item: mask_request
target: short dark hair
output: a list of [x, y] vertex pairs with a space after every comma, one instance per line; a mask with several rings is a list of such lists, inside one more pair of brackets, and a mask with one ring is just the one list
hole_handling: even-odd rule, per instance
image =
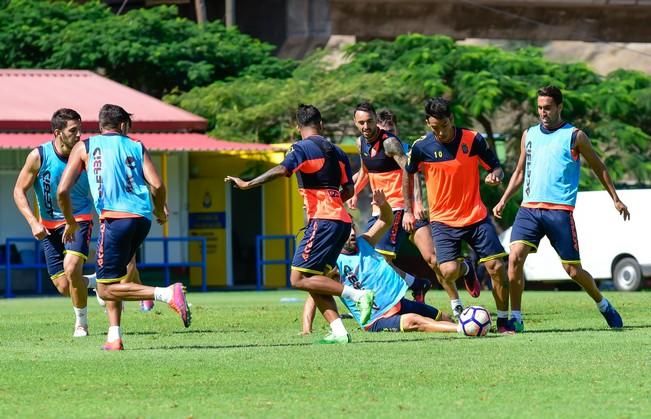
[[557, 106], [563, 103], [563, 95], [561, 91], [558, 87], [551, 85], [540, 88], [537, 92], [537, 96], [551, 97], [554, 101]]
[[315, 106], [311, 105], [300, 104], [297, 109], [296, 113], [296, 117], [297, 123], [300, 127], [305, 127], [309, 126], [314, 127], [319, 127], [319, 125], [322, 121], [321, 113]]
[[425, 113], [426, 117], [433, 117], [437, 119], [450, 118], [452, 115], [451, 109], [450, 102], [442, 97], [435, 97], [427, 100], [425, 107]]
[[394, 113], [387, 109], [383, 109], [377, 112], [377, 119], [379, 123], [384, 124], [382, 123], [392, 122], [394, 125], [397, 124], [397, 118]]
[[55, 129], [62, 130], [67, 127], [68, 121], [81, 121], [81, 117], [79, 113], [72, 109], [66, 108], [61, 108], [54, 112], [51, 119], [51, 123], [52, 131], [57, 130]]
[[119, 129], [122, 123], [126, 123], [130, 127], [132, 122], [131, 118], [132, 114], [128, 113], [125, 109], [120, 106], [111, 104], [104, 104], [100, 110], [99, 115], [99, 122], [100, 128], [105, 129]]
[[360, 111], [370, 113], [368, 114], [376, 115], [376, 113], [375, 109], [371, 103], [366, 101], [358, 104], [357, 105], [355, 109], [354, 108], [353, 116], [355, 116], [356, 112]]

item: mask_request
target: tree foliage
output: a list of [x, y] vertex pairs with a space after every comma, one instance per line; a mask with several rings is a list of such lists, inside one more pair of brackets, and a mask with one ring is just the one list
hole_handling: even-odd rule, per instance
[[97, 0], [79, 4], [75, 2], [52, 1], [10, 0], [0, 11], [0, 68], [52, 68], [87, 69], [98, 71], [115, 80], [151, 94], [159, 96], [174, 89], [187, 90], [223, 79], [246, 74], [251, 76], [283, 78], [290, 75], [296, 63], [275, 58], [271, 54], [274, 47], [241, 33], [235, 28], [227, 28], [219, 21], [199, 25], [178, 16], [177, 8], [170, 6], [135, 9], [123, 15], [116, 15], [106, 6]]
[[[337, 142], [357, 134], [352, 119], [352, 110], [357, 103], [366, 99], [375, 103], [377, 107], [388, 107], [398, 115], [401, 136], [409, 143], [425, 132], [423, 106], [425, 99], [435, 95], [445, 95], [453, 100], [457, 125], [473, 127], [486, 134], [491, 144], [498, 135], [505, 140], [507, 174], [512, 172], [520, 151], [520, 141], [523, 130], [536, 123], [536, 91], [540, 87], [554, 83], [564, 91], [564, 117], [586, 132], [616, 181], [651, 182], [651, 76], [639, 72], [618, 70], [603, 78], [581, 63], [561, 64], [545, 60], [540, 49], [526, 48], [510, 51], [497, 48], [461, 45], [444, 36], [404, 35], [391, 42], [377, 40], [355, 44], [347, 48], [349, 62], [334, 69], [328, 68], [325, 51], [320, 51], [302, 62], [288, 79], [265, 79], [246, 77], [220, 82], [182, 94], [168, 96], [167, 101], [209, 118], [213, 135], [231, 140], [270, 142], [284, 142], [296, 135], [292, 115], [297, 103], [312, 103], [321, 109], [326, 125], [327, 134]], [[486, 187], [482, 192], [488, 205], [494, 203], [502, 192]], [[599, 185], [595, 176], [583, 174], [581, 188], [590, 189]], [[508, 210], [513, 214], [515, 206]]]

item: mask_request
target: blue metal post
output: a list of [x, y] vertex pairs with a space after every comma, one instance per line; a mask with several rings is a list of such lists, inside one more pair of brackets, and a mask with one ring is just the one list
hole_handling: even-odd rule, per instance
[[169, 263], [169, 259], [168, 238], [164, 236], [163, 240], [164, 254], [164, 260], [165, 268], [164, 266], [165, 274], [165, 285], [168, 286], [170, 285], [170, 276]]
[[14, 296], [12, 292], [11, 270], [10, 247], [10, 243], [9, 239], [6, 239], [5, 244], [5, 298], [13, 298]]
[[202, 255], [202, 291], [205, 292], [207, 291], [207, 241], [205, 237], [201, 237]]
[[36, 268], [37, 274], [37, 294], [43, 294], [43, 285], [42, 270], [40, 267], [41, 262], [40, 241], [36, 240], [34, 241], [35, 255], [35, 263], [40, 266]]
[[258, 291], [262, 290], [262, 272], [263, 266], [261, 246], [262, 240], [262, 236], [258, 235], [256, 237], [256, 288]]

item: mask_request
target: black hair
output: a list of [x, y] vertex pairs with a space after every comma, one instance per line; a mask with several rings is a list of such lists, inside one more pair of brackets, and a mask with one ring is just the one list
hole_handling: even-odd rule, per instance
[[385, 109], [382, 109], [377, 113], [378, 117], [377, 119], [379, 123], [383, 124], [387, 122], [392, 122], [394, 125], [397, 124], [397, 118], [394, 113], [389, 110]]
[[563, 96], [561, 91], [558, 87], [551, 85], [540, 88], [537, 92], [537, 96], [551, 97], [554, 101], [557, 106], [563, 103]]
[[128, 113], [125, 109], [120, 106], [111, 104], [104, 104], [100, 110], [99, 115], [99, 124], [101, 129], [120, 129], [120, 124], [125, 123], [130, 127], [132, 122], [131, 118], [132, 114]]
[[436, 97], [428, 99], [425, 105], [425, 113], [426, 117], [433, 117], [439, 119], [450, 118], [452, 115], [450, 107], [450, 102], [442, 97]]
[[321, 113], [315, 106], [311, 105], [300, 104], [297, 109], [296, 113], [296, 117], [297, 123], [300, 127], [306, 127], [310, 126], [313, 127], [318, 128], [322, 120]]
[[357, 105], [355, 109], [354, 108], [353, 116], [355, 116], [356, 112], [360, 111], [368, 113], [375, 116], [377, 114], [376, 113], [375, 109], [371, 103], [367, 102], [362, 102]]
[[68, 121], [81, 121], [81, 117], [79, 113], [72, 109], [66, 108], [61, 108], [54, 112], [51, 119], [51, 123], [52, 131], [57, 130], [55, 129], [62, 130], [67, 127]]

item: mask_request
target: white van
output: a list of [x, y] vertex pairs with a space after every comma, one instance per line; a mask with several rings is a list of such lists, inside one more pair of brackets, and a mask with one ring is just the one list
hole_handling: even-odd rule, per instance
[[[627, 206], [631, 214], [631, 219], [625, 222], [615, 208], [610, 197], [606, 191], [579, 192], [574, 214], [579, 243], [582, 265], [597, 280], [612, 278], [615, 288], [624, 291], [632, 291], [640, 289], [644, 284], [644, 277], [651, 277], [651, 189], [618, 190], [619, 197]], [[544, 236], [536, 253], [531, 253], [525, 262], [524, 271], [526, 280], [535, 281], [569, 279], [548, 239]], [[501, 235], [502, 244], [508, 251], [510, 242], [511, 227]]]

